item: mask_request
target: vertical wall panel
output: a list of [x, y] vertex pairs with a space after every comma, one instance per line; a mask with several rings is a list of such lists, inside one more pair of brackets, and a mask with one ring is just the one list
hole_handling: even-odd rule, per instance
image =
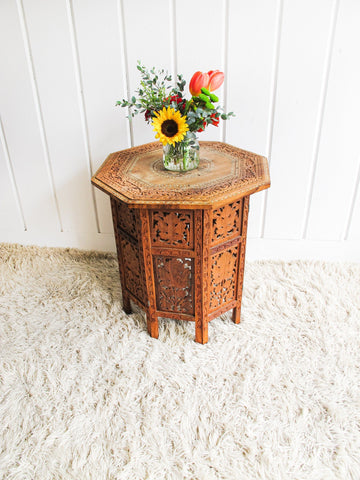
[[285, 0], [284, 4], [281, 37], [278, 79], [271, 158], [271, 173], [272, 185], [268, 195], [265, 229], [265, 237], [296, 239], [301, 237], [308, 182], [316, 139], [317, 124], [326, 68], [326, 54], [330, 39], [332, 14], [334, 3], [327, 0], [320, 0], [316, 2], [309, 0], [295, 1]]
[[[360, 3], [354, 0], [342, 0], [340, 4], [329, 80], [328, 93], [326, 101], [324, 120], [321, 132], [321, 138], [307, 233], [307, 238], [315, 239], [338, 240], [343, 238], [357, 178], [359, 159], [360, 105], [360, 57], [359, 53], [360, 37]], [[357, 216], [353, 216], [354, 222]]]
[[[139, 87], [140, 77], [139, 73], [136, 67], [138, 59], [148, 68], [156, 67], [160, 69], [163, 68], [171, 73], [172, 61], [172, 20], [170, 14], [170, 1], [166, 0], [154, 0], [147, 2], [140, 0], [134, 0], [130, 1], [122, 0], [124, 9], [124, 20], [126, 39], [129, 84], [130, 96]], [[144, 115], [133, 118], [134, 143], [138, 145], [156, 140], [152, 127], [144, 121]], [[125, 108], [122, 114], [125, 115]]]
[[[176, 1], [177, 65], [178, 73], [183, 74], [186, 81], [185, 94], [190, 99], [189, 85], [192, 75], [197, 71], [207, 72], [210, 70], [223, 70], [223, 44], [224, 36], [223, 27], [221, 20], [223, 13], [222, 9], [225, 2], [219, 2], [216, 0], [203, 0], [194, 2], [193, 0]], [[221, 140], [221, 130], [219, 127], [210, 126], [203, 132], [199, 133], [199, 140]], [[189, 29], [189, 11], [193, 18], [201, 19], [201, 25], [207, 26], [204, 28], [201, 27]], [[215, 92], [219, 99], [219, 104], [223, 106], [224, 100], [224, 93], [223, 86]]]
[[44, 154], [44, 148], [39, 129], [39, 117], [36, 110], [36, 100], [32, 86], [28, 61], [26, 55], [25, 33], [22, 29], [20, 19], [15, 1], [5, 0], [0, 2], [0, 63], [1, 67], [0, 88], [0, 108], [3, 127], [7, 143], [7, 147], [23, 209], [27, 228], [31, 230], [40, 229], [51, 232], [60, 230], [59, 223]]
[[93, 199], [90, 181], [90, 171], [86, 149], [86, 141], [81, 116], [81, 103], [79, 99], [79, 86], [76, 81], [74, 45], [71, 40], [71, 22], [68, 14], [66, 1], [56, 0], [49, 2], [44, 2], [40, 0], [24, 0], [24, 6], [39, 92], [50, 156], [52, 162], [56, 188], [63, 225], [65, 231], [97, 231]]
[[21, 217], [16, 207], [16, 198], [13, 190], [11, 186], [11, 182], [3, 156], [2, 152], [0, 152], [0, 224], [1, 222], [0, 231], [0, 243], [1, 241], [1, 230], [24, 230], [24, 226], [21, 221]]
[[10, 161], [4, 136], [2, 127], [1, 118], [0, 119], [0, 243], [1, 241], [1, 230], [24, 230], [25, 226], [22, 217], [21, 212], [17, 206], [18, 198], [17, 200], [18, 193], [12, 177], [13, 175], [11, 167], [9, 164]]
[[[346, 239], [346, 240], [350, 240], [355, 241], [360, 243], [360, 195], [359, 192], [356, 198], [356, 207], [352, 216], [352, 222], [350, 226], [349, 233]], [[358, 250], [359, 252], [360, 248], [359, 246]]]
[[[269, 124], [271, 120], [271, 111], [272, 79], [275, 61], [274, 55], [276, 48], [276, 30], [278, 10], [276, 1], [258, 0], [252, 2], [231, 0], [229, 7], [228, 75], [228, 110], [235, 112], [236, 116], [227, 121], [226, 130], [226, 141], [238, 147], [264, 155], [268, 155], [267, 148]], [[251, 237], [259, 236], [263, 193], [259, 193], [251, 197], [250, 204], [251, 212], [248, 233]]]
[[[97, 170], [109, 153], [130, 147], [128, 136], [128, 122], [124, 114], [124, 110], [115, 106], [116, 101], [123, 98], [126, 91], [121, 59], [123, 48], [118, 13], [118, 0], [109, 0], [104, 9], [104, 3], [94, 0], [74, 0], [73, 8], [79, 54], [84, 99], [86, 107], [86, 120], [88, 129], [90, 156], [93, 173]], [[96, 200], [99, 218], [100, 231], [104, 233], [113, 231], [110, 205], [108, 196], [95, 188]]]
[[[356, 241], [360, 243], [360, 160], [359, 162], [358, 173], [353, 194], [353, 201], [349, 213], [347, 223], [346, 230], [344, 234], [344, 240], [352, 240]], [[360, 246], [359, 249], [360, 252]]]

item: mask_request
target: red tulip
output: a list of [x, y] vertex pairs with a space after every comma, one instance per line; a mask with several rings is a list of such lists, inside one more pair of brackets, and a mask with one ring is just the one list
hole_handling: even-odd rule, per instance
[[194, 96], [198, 96], [201, 92], [201, 88], [206, 87], [204, 88], [208, 88], [209, 80], [209, 74], [198, 71], [196, 72], [195, 72], [191, 79], [189, 86], [190, 93]]
[[213, 91], [217, 89], [221, 86], [224, 81], [224, 73], [218, 70], [214, 70], [216, 71], [210, 71], [208, 72], [209, 78], [208, 89], [209, 91]]

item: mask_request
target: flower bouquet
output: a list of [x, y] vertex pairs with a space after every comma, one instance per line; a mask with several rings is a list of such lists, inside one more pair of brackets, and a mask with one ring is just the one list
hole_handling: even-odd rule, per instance
[[146, 121], [152, 124], [156, 133], [155, 138], [158, 138], [163, 145], [163, 162], [166, 169], [176, 171], [186, 171], [199, 167], [199, 146], [197, 133], [204, 131], [208, 125], [219, 126], [220, 119], [225, 120], [234, 115], [233, 112], [223, 114], [221, 107], [215, 105], [220, 99], [212, 92], [220, 87], [224, 80], [224, 74], [218, 70], [214, 70], [204, 73], [198, 71], [192, 76], [189, 86], [191, 96], [190, 100], [184, 97], [184, 90], [186, 83], [182, 75], [178, 75], [175, 87], [172, 82], [172, 76], [163, 70], [157, 71], [153, 68], [148, 71], [139, 61], [137, 67], [141, 75], [140, 87], [130, 101], [126, 100], [119, 101], [115, 104], [129, 108], [129, 120], [137, 114], [144, 114]]

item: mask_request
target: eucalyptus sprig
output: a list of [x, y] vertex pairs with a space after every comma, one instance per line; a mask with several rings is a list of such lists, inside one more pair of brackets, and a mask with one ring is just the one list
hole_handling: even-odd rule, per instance
[[164, 105], [170, 106], [171, 100], [166, 101], [166, 98], [171, 96], [178, 95], [181, 97], [186, 83], [182, 75], [177, 75], [177, 82], [175, 87], [166, 82], [172, 82], [172, 75], [163, 69], [158, 71], [155, 70], [154, 66], [150, 71], [138, 61], [137, 69], [141, 75], [140, 87], [136, 91], [129, 101], [125, 99], [116, 102], [116, 105], [129, 108], [129, 114], [127, 118], [131, 118], [138, 114], [148, 111], [158, 111], [162, 109]]

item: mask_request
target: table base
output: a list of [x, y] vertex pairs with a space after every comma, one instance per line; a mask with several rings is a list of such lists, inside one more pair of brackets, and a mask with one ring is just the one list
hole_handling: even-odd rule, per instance
[[195, 322], [195, 341], [204, 344], [208, 342], [208, 322], [233, 308], [233, 322], [240, 323], [240, 317], [249, 202], [249, 195], [238, 200], [213, 209], [186, 208], [163, 206], [147, 208], [132, 208], [118, 199], [111, 197], [111, 203], [119, 266], [123, 300], [123, 308], [126, 314], [132, 313], [130, 299], [146, 312], [148, 333], [153, 337], [158, 338], [158, 318], [162, 317]]

